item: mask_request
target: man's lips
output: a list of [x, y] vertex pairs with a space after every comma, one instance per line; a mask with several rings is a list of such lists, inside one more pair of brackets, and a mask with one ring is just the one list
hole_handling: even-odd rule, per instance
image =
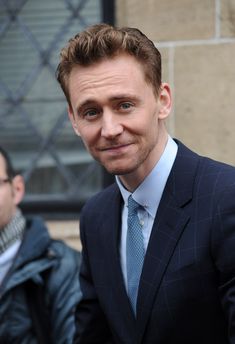
[[131, 145], [133, 143], [120, 143], [122, 144], [117, 144], [113, 145], [105, 146], [99, 148], [100, 151], [112, 151], [121, 150]]

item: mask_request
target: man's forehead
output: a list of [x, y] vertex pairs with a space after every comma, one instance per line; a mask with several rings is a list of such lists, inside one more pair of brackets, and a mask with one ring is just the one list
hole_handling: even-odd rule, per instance
[[92, 85], [98, 79], [98, 83], [105, 81], [105, 82], [113, 79], [113, 77], [122, 80], [124, 75], [125, 77], [128, 70], [130, 73], [135, 72], [136, 74], [136, 69], [140, 71], [141, 74], [145, 74], [144, 69], [141, 63], [133, 55], [122, 53], [111, 57], [104, 58], [100, 60], [90, 64], [86, 66], [80, 65], [74, 65], [70, 72], [68, 80], [69, 80], [69, 86], [74, 86], [78, 83], [80, 84], [82, 79], [82, 83], [90, 85], [90, 78], [93, 79]]

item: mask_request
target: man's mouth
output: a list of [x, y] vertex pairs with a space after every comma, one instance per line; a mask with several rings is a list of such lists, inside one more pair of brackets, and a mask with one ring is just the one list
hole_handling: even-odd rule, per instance
[[116, 151], [124, 149], [132, 144], [130, 143], [123, 143], [121, 144], [116, 144], [107, 146], [103, 146], [98, 149], [101, 151]]

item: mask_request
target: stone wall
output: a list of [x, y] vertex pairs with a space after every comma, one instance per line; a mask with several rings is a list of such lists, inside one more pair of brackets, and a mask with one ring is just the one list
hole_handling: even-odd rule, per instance
[[116, 0], [116, 17], [117, 25], [138, 27], [152, 39], [163, 55], [163, 80], [169, 82], [173, 90], [174, 108], [168, 122], [169, 132], [175, 137], [181, 140], [187, 145], [201, 154], [235, 165], [235, 156], [234, 152], [235, 144], [235, 44], [235, 0], [163, 0]]

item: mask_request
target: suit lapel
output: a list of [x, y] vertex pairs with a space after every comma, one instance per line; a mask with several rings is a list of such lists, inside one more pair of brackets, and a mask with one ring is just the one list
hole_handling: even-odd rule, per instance
[[120, 240], [121, 222], [121, 210], [122, 202], [120, 193], [117, 187], [116, 188], [112, 198], [108, 200], [107, 209], [108, 209], [105, 220], [102, 225], [101, 232], [102, 237], [102, 241], [105, 243], [104, 248], [104, 255], [107, 262], [107, 276], [112, 276], [112, 283], [115, 301], [114, 306], [117, 307], [129, 329], [131, 330], [134, 336], [136, 335], [135, 328], [135, 319], [133, 315], [132, 310], [130, 306], [124, 283], [122, 271], [120, 262], [119, 247]]
[[[154, 224], [145, 259], [143, 269], [143, 271], [140, 282], [137, 306], [137, 316], [139, 337], [142, 337], [153, 306], [154, 300], [159, 288], [166, 269], [179, 239], [189, 219], [189, 218], [182, 210], [175, 206], [173, 201], [168, 199], [168, 204], [164, 206], [163, 202], [161, 202], [157, 217]], [[165, 195], [165, 201], [169, 196]]]
[[147, 250], [140, 282], [137, 304], [137, 327], [139, 344], [141, 342], [154, 302], [157, 293], [167, 267], [174, 252], [175, 248], [190, 217], [185, 210], [185, 205], [191, 201], [192, 197], [192, 193], [198, 160], [197, 156], [195, 155], [185, 147], [179, 143], [178, 151], [176, 159], [166, 185], [157, 213], [152, 230], [150, 239]]

